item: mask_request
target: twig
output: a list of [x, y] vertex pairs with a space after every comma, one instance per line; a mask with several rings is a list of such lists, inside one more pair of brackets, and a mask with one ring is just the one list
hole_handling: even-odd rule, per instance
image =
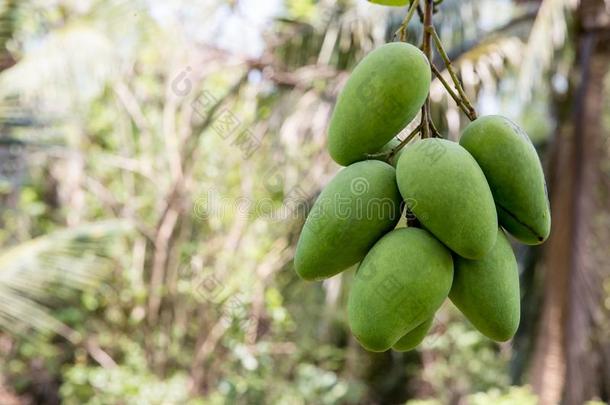
[[172, 205], [166, 213], [158, 227], [154, 242], [154, 249], [150, 285], [150, 296], [148, 302], [148, 319], [151, 325], [155, 325], [159, 315], [158, 311], [161, 305], [162, 297], [163, 293], [162, 289], [165, 276], [167, 262], [171, 248], [170, 244], [172, 236], [180, 214], [178, 209]]
[[400, 41], [405, 42], [406, 40], [407, 27], [411, 19], [419, 4], [419, 0], [411, 0], [411, 4], [407, 14], [398, 30], [396, 31], [395, 35], [395, 37], [397, 33], [399, 36]]
[[435, 126], [434, 121], [430, 118], [429, 122], [431, 130], [433, 137], [440, 138], [442, 138], [442, 136]]
[[113, 87], [113, 89], [117, 95], [119, 100], [125, 109], [131, 119], [140, 132], [146, 135], [152, 134], [151, 126], [149, 122], [146, 118], [136, 97], [128, 86], [122, 81], [118, 81]]
[[[431, 61], [431, 30], [428, 28], [432, 27], [433, 0], [425, 0], [424, 19], [424, 26], [422, 50], [428, 61]], [[422, 138], [430, 138], [430, 127], [429, 123], [430, 119], [430, 99], [429, 93], [422, 108], [421, 127], [422, 125]]]
[[85, 342], [85, 347], [87, 351], [95, 361], [97, 361], [103, 368], [108, 369], [112, 369], [117, 367], [117, 363], [113, 359], [107, 352], [103, 350], [95, 340], [90, 339]]
[[227, 321], [221, 318], [217, 321], [204, 338], [199, 339], [195, 346], [195, 354], [191, 363], [190, 374], [193, 381], [193, 388], [195, 389], [200, 386], [205, 379], [207, 369], [202, 364], [210, 355], [214, 350], [226, 331], [230, 325]]
[[372, 159], [381, 158], [385, 158], [389, 160], [393, 157], [421, 131], [422, 126], [420, 123], [411, 133], [395, 147], [389, 151], [382, 152], [368, 155], [368, 158]]
[[394, 148], [392, 150], [389, 155], [389, 158], [392, 158], [394, 156], [419, 133], [421, 129], [421, 125], [418, 125], [411, 133]]
[[464, 113], [466, 115], [470, 118], [470, 112], [468, 108], [457, 94], [453, 90], [442, 74], [435, 65], [431, 62], [431, 67], [433, 72], [445, 88], [446, 90], [459, 107]]
[[447, 55], [447, 54], [443, 47], [439, 36], [432, 24], [424, 27], [426, 33], [430, 34], [440, 55], [443, 60], [461, 99], [468, 110], [467, 115], [471, 121], [477, 118], [476, 112], [469, 100], [459, 80], [451, 62]]

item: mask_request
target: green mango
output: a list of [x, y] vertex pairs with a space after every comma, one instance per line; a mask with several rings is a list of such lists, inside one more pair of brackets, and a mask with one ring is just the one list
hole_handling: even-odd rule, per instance
[[397, 343], [399, 339], [431, 317], [445, 300], [451, 287], [453, 275], [453, 264], [450, 251], [445, 247], [426, 230], [415, 228], [400, 228], [387, 234], [376, 243], [361, 263], [355, 275], [348, 299], [348, 321], [353, 334], [365, 349], [376, 352], [388, 350]]
[[531, 245], [541, 244], [549, 237], [551, 225], [551, 216], [543, 170], [538, 155], [527, 134], [518, 126], [507, 118], [500, 116], [485, 116], [473, 121], [463, 132], [460, 143], [477, 161], [486, 176], [495, 200], [499, 222], [505, 229], [521, 242]]
[[391, 6], [404, 6], [408, 4], [409, 4], [409, 0], [367, 0], [370, 2], [375, 4]]
[[330, 122], [328, 144], [330, 154], [337, 163], [346, 166], [356, 161], [363, 160], [380, 149], [395, 136], [415, 117], [428, 96], [431, 77], [430, 66], [424, 54], [415, 46], [404, 43], [389, 43], [378, 48], [369, 54], [356, 66], [339, 97]]
[[401, 352], [409, 351], [413, 349], [419, 345], [423, 340], [427, 334], [431, 327], [433, 322], [433, 316], [425, 321], [421, 324], [398, 340], [392, 347], [393, 350]]
[[449, 296], [451, 300], [477, 329], [486, 336], [496, 341], [505, 341], [513, 337], [518, 327], [520, 319], [520, 296], [518, 266], [510, 244], [503, 231], [499, 229], [496, 243], [490, 252], [481, 260], [470, 260], [454, 256], [455, 273], [453, 284]]
[[346, 269], [360, 261], [379, 238], [394, 228], [400, 218], [401, 208], [401, 198], [397, 188], [394, 168], [386, 163], [374, 159], [353, 164], [340, 171], [325, 188], [316, 201], [306, 220], [297, 245], [295, 257], [295, 269], [302, 278], [308, 280], [317, 280], [330, 277]]
[[484, 175], [474, 158], [462, 147], [457, 143], [442, 139], [428, 138], [416, 142], [406, 147], [399, 160], [396, 171], [399, 189], [409, 208], [425, 228], [458, 255], [472, 259], [480, 259], [492, 248], [495, 242], [498, 227], [496, 210], [491, 192]]

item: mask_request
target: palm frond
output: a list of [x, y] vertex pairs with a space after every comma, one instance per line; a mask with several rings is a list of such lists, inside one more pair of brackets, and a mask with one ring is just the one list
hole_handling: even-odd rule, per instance
[[53, 288], [60, 286], [78, 290], [85, 290], [94, 288], [102, 282], [113, 262], [111, 258], [116, 248], [116, 244], [120, 237], [128, 234], [132, 229], [131, 225], [122, 221], [105, 221], [64, 230], [37, 238], [0, 252], [0, 327], [10, 333], [27, 336], [27, 332], [32, 329], [43, 333], [58, 333], [71, 340], [76, 339], [68, 332], [68, 328], [52, 316], [42, 303], [53, 295]]
[[515, 66], [520, 62], [522, 55], [523, 42], [516, 36], [507, 36], [505, 37], [500, 37], [484, 42], [466, 53], [459, 59], [458, 64], [460, 68], [462, 78], [464, 82], [464, 86], [473, 88], [482, 83], [493, 86], [503, 72], [505, 66], [509, 65]]
[[18, 96], [25, 104], [37, 104], [59, 114], [76, 109], [79, 104], [85, 102], [98, 95], [115, 70], [118, 64], [114, 47], [107, 37], [99, 31], [79, 24], [72, 24], [52, 32], [34, 48], [27, 50], [20, 62], [0, 74], [0, 97]]
[[568, 19], [569, 11], [576, 6], [575, 0], [543, 0], [528, 39], [523, 56], [520, 69], [519, 82], [519, 92], [523, 100], [529, 99], [531, 95], [531, 91], [535, 83], [539, 82], [542, 76], [552, 64], [555, 50], [565, 43], [568, 32]]
[[[452, 63], [465, 91], [471, 100], [475, 101], [482, 90], [496, 91], [508, 67], [517, 66], [522, 57], [523, 51], [523, 42], [517, 35], [496, 35], [478, 44], [465, 52], [456, 60]], [[460, 109], [448, 93], [439, 79], [435, 78], [431, 83], [430, 92], [430, 98], [436, 104], [440, 104], [446, 107], [438, 110], [445, 116], [447, 135], [450, 139], [457, 139], [463, 123], [465, 116], [460, 114]], [[447, 83], [452, 83], [449, 73], [446, 69], [440, 72]], [[443, 66], [438, 69], [446, 68]]]

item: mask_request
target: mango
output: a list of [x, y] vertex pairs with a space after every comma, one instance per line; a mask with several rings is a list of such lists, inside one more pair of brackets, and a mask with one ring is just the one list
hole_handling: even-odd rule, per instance
[[459, 144], [442, 139], [428, 138], [416, 142], [406, 147], [399, 160], [396, 171], [399, 189], [408, 207], [427, 230], [453, 251], [463, 257], [473, 259], [483, 258], [495, 244], [498, 225], [497, 216], [492, 194], [482, 171], [473, 157]]
[[513, 236], [525, 244], [534, 245], [544, 242], [550, 234], [551, 216], [543, 170], [538, 155], [527, 134], [518, 126], [507, 118], [500, 116], [485, 116], [474, 121], [464, 130], [459, 143], [471, 153], [485, 174], [495, 200], [499, 222]]
[[413, 349], [419, 345], [423, 340], [427, 334], [432, 325], [434, 317], [431, 317], [418, 326], [414, 329], [406, 334], [393, 345], [392, 349], [396, 351], [402, 352], [409, 351]]
[[450, 251], [445, 247], [426, 230], [415, 228], [401, 228], [392, 231], [380, 239], [365, 257], [356, 272], [348, 299], [348, 319], [353, 335], [365, 349], [376, 352], [388, 350], [393, 346], [405, 335], [433, 316], [447, 296], [452, 284], [453, 272], [453, 264]]
[[430, 66], [424, 54], [415, 46], [404, 43], [389, 43], [378, 48], [366, 56], [355, 68], [338, 98], [329, 126], [328, 146], [331, 157], [339, 164], [345, 166], [357, 161], [366, 159], [367, 155], [375, 153], [401, 131], [416, 115], [427, 98], [431, 77]]
[[496, 243], [490, 252], [481, 260], [470, 260], [454, 256], [455, 271], [453, 284], [449, 296], [451, 300], [480, 332], [491, 339], [501, 342], [509, 340], [516, 332], [520, 319], [520, 296], [518, 266], [509, 241], [502, 230], [498, 230]]
[[386, 163], [374, 160], [370, 160], [353, 164], [340, 171], [324, 189], [314, 204], [306, 220], [297, 245], [294, 264], [297, 272], [305, 280], [317, 280], [330, 277], [359, 262], [379, 238], [394, 228], [400, 218], [401, 206], [401, 198], [396, 185], [394, 168]]

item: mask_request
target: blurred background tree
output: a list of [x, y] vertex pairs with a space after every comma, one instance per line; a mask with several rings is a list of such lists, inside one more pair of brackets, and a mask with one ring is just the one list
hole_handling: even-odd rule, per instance
[[[372, 5], [362, 0], [188, 1], [0, 1], [0, 245], [0, 403], [89, 404], [233, 403], [328, 404], [444, 403], [577, 404], [610, 397], [610, 78], [610, 12], [604, 0], [570, 1], [444, 0], [434, 21], [480, 114], [502, 113], [522, 123], [536, 145], [546, 166], [554, 221], [551, 239], [541, 248], [518, 247], [523, 295], [521, 328], [512, 343], [497, 345], [478, 334], [449, 302], [438, 312], [432, 332], [416, 352], [371, 354], [362, 350], [350, 335], [345, 318], [345, 299], [353, 271], [316, 284], [300, 282], [292, 269], [293, 248], [306, 211], [321, 188], [338, 169], [324, 151], [327, 123], [336, 97], [354, 65], [370, 50], [391, 40], [406, 10]], [[449, 138], [456, 139], [467, 121], [436, 80], [431, 90], [435, 123]], [[421, 26], [414, 20], [408, 30], [409, 42], [420, 43]]]

